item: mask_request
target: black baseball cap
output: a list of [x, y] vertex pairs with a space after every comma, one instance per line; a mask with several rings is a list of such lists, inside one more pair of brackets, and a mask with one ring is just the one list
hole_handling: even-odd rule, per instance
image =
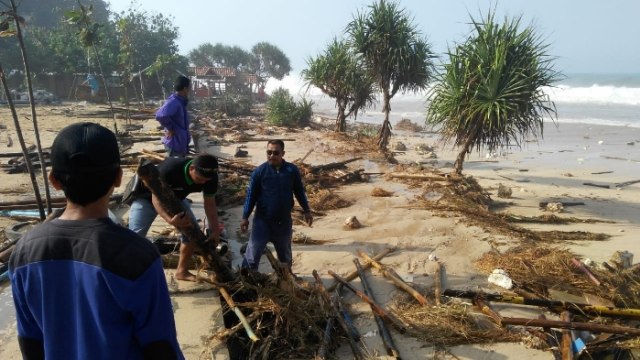
[[98, 124], [85, 122], [70, 125], [64, 128], [59, 132], [54, 141], [51, 150], [51, 162], [53, 171], [59, 173], [84, 173], [112, 171], [120, 166], [120, 155], [117, 140], [115, 134], [108, 129]]

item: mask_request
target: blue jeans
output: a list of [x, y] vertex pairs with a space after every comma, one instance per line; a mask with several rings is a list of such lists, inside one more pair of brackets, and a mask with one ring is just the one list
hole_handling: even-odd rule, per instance
[[[145, 237], [157, 215], [157, 211], [154, 207], [150, 198], [137, 198], [131, 203], [129, 214], [129, 229], [135, 232], [140, 236]], [[196, 218], [191, 209], [191, 203], [185, 199], [182, 202], [182, 203], [187, 215], [191, 217], [195, 224], [197, 225]], [[187, 243], [188, 239], [182, 235], [182, 242]]]
[[291, 218], [286, 219], [279, 221], [271, 221], [258, 217], [254, 217], [252, 227], [251, 238], [248, 244], [242, 265], [243, 268], [249, 268], [253, 270], [258, 270], [260, 259], [265, 249], [268, 242], [273, 242], [277, 254], [278, 260], [290, 266], [292, 265], [292, 251], [291, 247], [292, 235], [292, 222]]

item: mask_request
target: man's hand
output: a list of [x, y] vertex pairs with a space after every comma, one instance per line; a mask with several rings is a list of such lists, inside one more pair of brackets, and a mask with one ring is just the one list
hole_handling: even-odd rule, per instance
[[169, 222], [169, 224], [174, 226], [178, 228], [182, 228], [189, 227], [193, 226], [191, 219], [188, 215], [187, 217], [184, 211], [173, 216]]
[[311, 227], [313, 223], [313, 217], [311, 212], [309, 211], [308, 211], [304, 213], [304, 216], [305, 220], [309, 227]]
[[240, 224], [240, 229], [242, 233], [244, 233], [248, 231], [249, 221], [248, 219], [243, 219]]

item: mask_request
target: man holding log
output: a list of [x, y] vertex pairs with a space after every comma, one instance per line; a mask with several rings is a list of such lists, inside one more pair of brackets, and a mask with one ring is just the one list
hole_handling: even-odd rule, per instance
[[[192, 159], [171, 157], [164, 160], [157, 165], [160, 175], [174, 193], [178, 199], [182, 200], [185, 211], [174, 216], [170, 216], [157, 199], [145, 186], [141, 184], [141, 190], [137, 191], [135, 197], [130, 206], [129, 219], [129, 228], [141, 236], [145, 237], [158, 213], [167, 223], [178, 228], [188, 227], [197, 223], [189, 201], [185, 198], [191, 193], [202, 192], [205, 213], [210, 231], [210, 237], [217, 245], [220, 231], [218, 220], [215, 198], [218, 186], [218, 161], [213, 155], [203, 154]], [[180, 249], [180, 254], [175, 276], [177, 280], [195, 281], [197, 277], [188, 270], [189, 262], [194, 252], [196, 244], [190, 241], [183, 235]]]
[[267, 161], [255, 169], [251, 176], [250, 182], [245, 200], [241, 224], [241, 231], [248, 231], [249, 217], [255, 208], [251, 237], [246, 250], [242, 267], [254, 270], [258, 270], [260, 259], [268, 242], [273, 243], [278, 256], [278, 260], [290, 270], [292, 263], [292, 252], [291, 248], [292, 234], [292, 221], [291, 214], [294, 204], [294, 195], [303, 209], [305, 220], [310, 227], [313, 223], [313, 219], [299, 170], [295, 165], [284, 160], [284, 142], [280, 140], [269, 140], [266, 151]]
[[108, 204], [115, 187], [120, 186], [122, 175], [117, 139], [110, 130], [94, 123], [77, 123], [62, 129], [54, 140], [51, 150], [52, 168], [48, 178], [53, 187], [64, 192], [67, 201], [65, 210], [60, 217], [44, 223], [28, 233], [18, 242], [9, 262], [10, 276], [16, 312], [19, 345], [24, 359], [179, 359], [184, 359], [177, 341], [174, 318], [161, 258], [153, 245], [133, 232], [114, 223], [108, 216]]

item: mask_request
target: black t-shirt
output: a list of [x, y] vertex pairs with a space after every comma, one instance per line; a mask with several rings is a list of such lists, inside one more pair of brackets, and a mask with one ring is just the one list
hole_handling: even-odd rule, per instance
[[[160, 176], [164, 179], [180, 200], [186, 198], [189, 194], [202, 191], [204, 197], [210, 197], [215, 196], [218, 186], [218, 177], [216, 176], [206, 183], [202, 185], [195, 184], [189, 175], [188, 171], [193, 159], [172, 157], [166, 159], [157, 165]], [[144, 186], [140, 197], [150, 197], [150, 191]]]

